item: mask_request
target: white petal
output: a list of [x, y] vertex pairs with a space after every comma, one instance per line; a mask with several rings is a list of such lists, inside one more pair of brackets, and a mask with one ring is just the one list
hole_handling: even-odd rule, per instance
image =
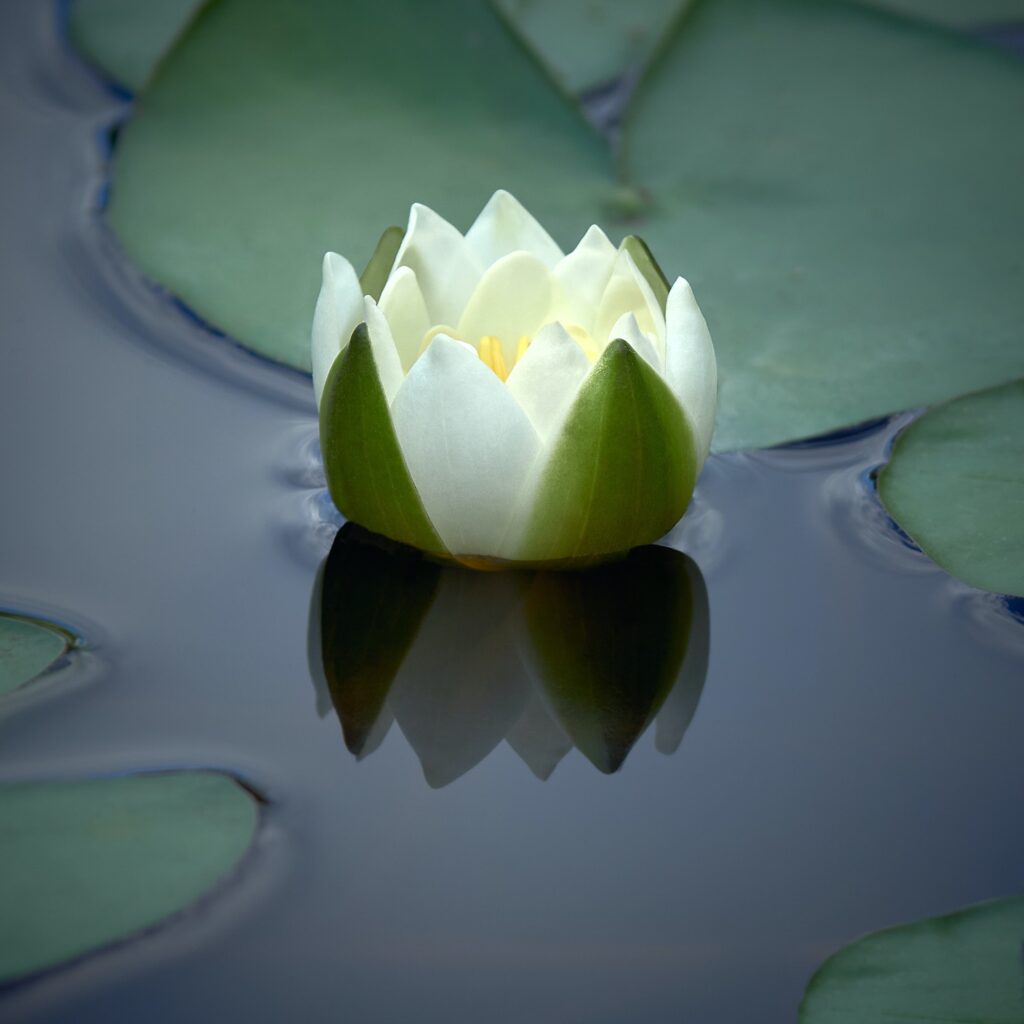
[[402, 266], [409, 266], [416, 274], [432, 323], [457, 323], [466, 302], [476, 285], [482, 269], [478, 259], [461, 234], [449, 223], [429, 208], [415, 203], [411, 209], [407, 231], [396, 257], [393, 272]]
[[552, 268], [563, 256], [561, 250], [535, 218], [510, 193], [499, 189], [493, 195], [466, 234], [466, 241], [476, 254], [485, 269], [502, 257], [516, 251], [526, 251], [538, 257], [547, 267]]
[[560, 324], [554, 323], [542, 328], [508, 377], [507, 388], [526, 413], [542, 442], [546, 442], [559, 427], [590, 368], [589, 361], [580, 346], [574, 341]]
[[507, 734], [506, 740], [535, 776], [543, 781], [550, 777], [558, 763], [574, 746], [565, 731], [550, 712], [539, 694], [534, 690], [521, 717]]
[[548, 320], [552, 294], [552, 279], [547, 267], [537, 257], [525, 252], [515, 252], [501, 258], [486, 271], [469, 300], [456, 329], [460, 337], [471, 343], [477, 343], [481, 337], [490, 335], [501, 338], [506, 359], [513, 362], [519, 339], [524, 336], [531, 337]]
[[364, 300], [364, 317], [367, 327], [377, 372], [387, 401], [390, 406], [398, 392], [404, 377], [401, 365], [388, 322], [371, 297], [366, 296]]
[[316, 401], [319, 406], [327, 376], [338, 354], [348, 343], [355, 327], [361, 320], [363, 313], [363, 293], [355, 270], [345, 258], [329, 251], [323, 258], [322, 284], [314, 312], [311, 341], [312, 371]]
[[389, 324], [402, 367], [407, 372], [418, 356], [423, 337], [432, 326], [415, 272], [410, 267], [401, 267], [390, 276], [380, 296], [379, 307]]
[[590, 228], [574, 250], [560, 261], [552, 272], [556, 283], [555, 312], [552, 318], [570, 324], [577, 324], [593, 334], [595, 316], [615, 263], [617, 251], [602, 230], [595, 225]]
[[663, 364], [649, 336], [641, 331], [635, 315], [631, 313], [626, 313], [614, 324], [609, 334], [609, 341], [617, 339], [624, 340], [640, 354], [659, 374], [663, 373]]
[[694, 427], [702, 458], [706, 457], [711, 442], [717, 401], [717, 367], [715, 354], [709, 330], [694, 297], [691, 287], [685, 279], [678, 278], [672, 286], [667, 302], [666, 357], [666, 379]]
[[665, 317], [653, 292], [628, 252], [619, 250], [612, 273], [600, 302], [593, 332], [594, 339], [603, 347], [607, 340], [612, 340], [611, 329], [625, 312], [634, 312], [641, 329], [653, 337], [660, 356], [664, 359]]
[[506, 557], [505, 534], [520, 491], [536, 455], [540, 442], [525, 413], [498, 377], [467, 347], [440, 333], [408, 373], [391, 409], [397, 436], [413, 480], [431, 520], [448, 549], [456, 554]]

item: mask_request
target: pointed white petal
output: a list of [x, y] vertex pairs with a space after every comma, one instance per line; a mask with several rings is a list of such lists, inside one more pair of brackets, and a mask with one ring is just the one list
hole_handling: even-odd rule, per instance
[[609, 334], [609, 341], [617, 339], [623, 339], [633, 348], [660, 374], [664, 372], [664, 365], [649, 336], [640, 329], [636, 316], [632, 313], [624, 313], [613, 326]]
[[379, 308], [388, 321], [403, 370], [407, 372], [418, 356], [422, 339], [431, 326], [430, 320], [415, 272], [408, 267], [402, 267], [390, 275], [379, 300]]
[[664, 360], [665, 317], [655, 295], [628, 252], [620, 250], [617, 255], [612, 273], [601, 299], [596, 318], [593, 334], [599, 345], [604, 345], [607, 340], [613, 340], [611, 329], [625, 312], [633, 312], [641, 329], [652, 337], [660, 356]]
[[364, 299], [364, 319], [366, 323], [377, 372], [388, 404], [392, 403], [402, 383], [404, 376], [388, 322], [372, 298], [367, 295]]
[[573, 744], [565, 731], [548, 709], [538, 692], [534, 690], [521, 717], [506, 736], [507, 741], [536, 777], [543, 781], [547, 780], [563, 757], [572, 749]]
[[548, 319], [552, 293], [552, 283], [550, 272], [540, 259], [526, 252], [516, 252], [501, 258], [485, 272], [469, 300], [457, 328], [460, 337], [471, 343], [477, 343], [482, 336], [495, 336], [501, 339], [506, 359], [512, 363], [519, 339], [524, 336], [532, 337]]
[[694, 297], [691, 287], [685, 279], [679, 277], [671, 288], [666, 307], [666, 380], [692, 424], [701, 449], [700, 454], [703, 460], [710, 447], [717, 402], [717, 367], [715, 354], [709, 330]]
[[314, 312], [311, 341], [312, 371], [316, 401], [319, 406], [327, 376], [338, 354], [347, 345], [353, 331], [363, 316], [363, 296], [356, 271], [345, 258], [329, 251], [323, 258], [322, 284]]
[[502, 382], [468, 347], [442, 334], [437, 336], [406, 377], [391, 409], [400, 446], [427, 513], [447, 548], [455, 554], [505, 557], [505, 533], [521, 489], [539, 448], [539, 440], [528, 418]]
[[476, 254], [485, 269], [502, 257], [516, 251], [526, 251], [540, 259], [547, 267], [552, 268], [563, 256], [560, 249], [547, 232], [525, 208], [510, 193], [499, 189], [493, 195], [466, 234], [466, 241]]
[[429, 208], [415, 203], [411, 209], [407, 231], [395, 259], [394, 270], [406, 265], [415, 272], [432, 323], [457, 323], [463, 309], [481, 274], [480, 262], [461, 234], [449, 223]]
[[507, 380], [507, 388], [526, 413], [542, 442], [546, 442], [559, 427], [590, 368], [589, 361], [581, 348], [558, 323], [546, 325], [539, 331], [521, 359], [517, 362]]
[[617, 251], [602, 230], [595, 225], [590, 228], [574, 250], [557, 264], [552, 273], [556, 283], [555, 309], [552, 318], [570, 324], [577, 324], [593, 334], [595, 316], [615, 263]]

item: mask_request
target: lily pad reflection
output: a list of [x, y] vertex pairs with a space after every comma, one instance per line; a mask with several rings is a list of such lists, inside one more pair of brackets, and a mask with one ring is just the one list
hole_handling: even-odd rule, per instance
[[676, 751], [696, 710], [706, 673], [709, 643], [708, 602], [702, 575], [691, 559], [675, 550], [654, 546], [636, 549], [620, 561], [581, 572], [479, 572], [439, 565], [415, 551], [394, 545], [349, 523], [339, 533], [324, 566], [320, 607], [322, 667], [348, 750], [362, 759], [379, 745], [395, 720], [419, 758], [428, 784], [439, 789], [473, 768], [505, 739], [538, 778], [546, 779], [574, 746], [601, 772], [615, 772], [653, 721], [657, 749], [667, 754]]

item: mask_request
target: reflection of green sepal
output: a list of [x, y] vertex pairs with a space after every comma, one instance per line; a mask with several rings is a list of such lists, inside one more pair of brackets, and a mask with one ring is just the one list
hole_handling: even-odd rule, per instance
[[583, 572], [538, 572], [529, 588], [524, 605], [532, 662], [557, 718], [579, 750], [602, 772], [615, 772], [658, 711], [676, 681], [688, 649], [693, 618], [693, 603], [687, 557], [676, 551], [660, 547], [644, 547], [631, 552], [625, 559]]
[[660, 376], [623, 340], [612, 341], [582, 386], [542, 471], [531, 515], [516, 556], [526, 562], [582, 559], [611, 554], [659, 539], [675, 524], [687, 506], [696, 478], [698, 459], [696, 441], [678, 403]]
[[360, 323], [344, 351], [338, 356], [327, 378], [320, 406], [320, 436], [328, 488], [336, 505], [347, 518], [389, 538], [441, 556], [448, 554], [428, 517], [401, 453], [383, 389], [379, 381], [366, 325]]
[[364, 532], [350, 523], [340, 530], [325, 564], [320, 612], [322, 664], [331, 699], [340, 720], [347, 748], [357, 756], [361, 753], [380, 714], [395, 677], [420, 628], [435, 595], [441, 569], [412, 551], [392, 552], [360, 534]]
[[360, 285], [364, 295], [368, 295], [378, 302], [392, 268], [399, 248], [404, 238], [405, 230], [397, 226], [389, 226], [383, 233], [368, 263], [360, 276]]
[[651, 288], [664, 313], [670, 288], [668, 280], [651, 251], [644, 241], [636, 235], [629, 235], [624, 238], [620, 246], [630, 255], [639, 270]]

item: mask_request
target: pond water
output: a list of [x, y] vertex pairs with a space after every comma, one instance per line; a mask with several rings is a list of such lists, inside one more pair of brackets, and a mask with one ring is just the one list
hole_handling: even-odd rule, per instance
[[[710, 459], [692, 509], [665, 543], [693, 557], [708, 592], [710, 657], [693, 720], [675, 753], [659, 752], [651, 728], [611, 776], [572, 750], [542, 783], [493, 727], [494, 702], [458, 705], [465, 734], [490, 735], [439, 789], [423, 777], [445, 750], [410, 745], [398, 724], [360, 761], [347, 750], [319, 668], [317, 576], [337, 526], [321, 486], [311, 389], [306, 379], [261, 362], [215, 336], [138, 278], [103, 233], [97, 211], [104, 173], [104, 141], [125, 106], [63, 49], [48, 6], [22, 0], [6, 9], [3, 56], [4, 360], [0, 383], [4, 501], [0, 606], [66, 623], [83, 641], [57, 677], [8, 701], [0, 721], [0, 779], [70, 778], [176, 767], [210, 767], [234, 774], [268, 801], [256, 847], [227, 883], [167, 926], [0, 992], [0, 1019], [46, 1021], [300, 1020], [555, 1022], [793, 1021], [808, 976], [827, 955], [866, 932], [1024, 889], [1022, 624], [999, 600], [955, 583], [902, 541], [876, 502], [869, 477], [905, 416], [814, 445]], [[425, 701], [446, 682], [443, 666], [402, 681]]]

